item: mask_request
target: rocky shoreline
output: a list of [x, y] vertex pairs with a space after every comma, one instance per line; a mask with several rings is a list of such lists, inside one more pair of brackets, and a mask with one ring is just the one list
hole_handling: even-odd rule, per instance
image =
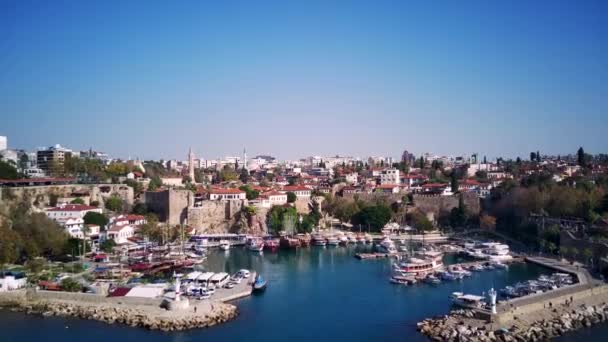
[[159, 308], [154, 310], [131, 307], [120, 307], [113, 305], [96, 305], [73, 302], [43, 301], [30, 302], [15, 301], [2, 303], [2, 307], [17, 311], [21, 311], [27, 314], [37, 314], [47, 317], [56, 316], [95, 320], [110, 324], [123, 324], [133, 327], [139, 327], [152, 330], [171, 331], [179, 331], [191, 329], [210, 327], [236, 318], [238, 314], [236, 306], [219, 302], [211, 304], [211, 309], [204, 313], [182, 313], [168, 314]]
[[493, 330], [491, 324], [479, 326], [474, 326], [464, 323], [475, 316], [471, 310], [454, 310], [448, 315], [431, 319], [426, 319], [417, 325], [418, 331], [435, 341], [502, 341], [506, 342], [513, 341], [544, 341], [578, 329], [589, 327], [606, 321], [608, 316], [608, 304], [604, 303], [597, 305], [587, 305], [583, 304], [549, 319], [544, 319], [532, 322], [524, 328], [514, 325], [509, 329], [503, 329]]

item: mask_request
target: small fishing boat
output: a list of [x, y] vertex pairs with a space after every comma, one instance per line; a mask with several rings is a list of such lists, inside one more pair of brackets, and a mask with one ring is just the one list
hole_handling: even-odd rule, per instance
[[266, 280], [260, 275], [257, 275], [255, 281], [252, 286], [253, 286], [253, 291], [256, 292], [262, 292], [266, 290], [267, 284]]
[[435, 285], [442, 283], [440, 282], [442, 281], [433, 275], [428, 275], [424, 280], [425, 283]]
[[470, 267], [471, 272], [472, 271], [477, 271], [475, 272], [483, 271], [485, 269], [482, 265], [478, 264], [476, 264]]
[[328, 246], [335, 246], [339, 245], [340, 241], [336, 237], [330, 236], [331, 237], [327, 237], [326, 241]]
[[230, 242], [227, 240], [220, 240], [219, 244], [219, 248], [224, 251], [226, 251], [230, 249]]
[[256, 252], [262, 252], [264, 247], [264, 243], [262, 239], [254, 237], [251, 237], [247, 239], [246, 245], [248, 250]]
[[440, 279], [446, 281], [453, 281], [458, 279], [457, 276], [456, 276], [452, 273], [445, 271], [446, 272], [441, 272], [438, 274]]
[[264, 249], [269, 250], [274, 252], [275, 251], [279, 248], [280, 244], [280, 241], [277, 239], [268, 239], [264, 241]]

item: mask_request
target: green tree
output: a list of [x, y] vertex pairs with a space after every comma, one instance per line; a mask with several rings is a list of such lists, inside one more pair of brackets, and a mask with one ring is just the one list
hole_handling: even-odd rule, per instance
[[95, 212], [87, 212], [83, 218], [85, 224], [90, 224], [97, 225], [102, 229], [104, 229], [107, 224], [108, 224], [109, 220], [104, 214]]
[[104, 240], [100, 245], [100, 250], [105, 251], [103, 252], [109, 253], [113, 251], [113, 250], [116, 245], [115, 241], [110, 239], [106, 239], [108, 240]]
[[148, 213], [148, 209], [146, 204], [142, 202], [137, 202], [133, 207], [131, 211], [134, 214], [141, 215], [145, 215]]
[[593, 255], [593, 251], [589, 248], [585, 248], [583, 251], [583, 256], [587, 265], [588, 265], [591, 263]]
[[106, 209], [107, 209], [114, 212], [119, 212], [123, 210], [123, 208], [124, 204], [122, 199], [118, 196], [114, 195], [107, 199], [106, 198], [105, 205]]
[[535, 152], [531, 152], [530, 155], [530, 161], [534, 161], [538, 158], [537, 157]]
[[15, 166], [6, 161], [2, 160], [0, 160], [0, 179], [15, 179], [19, 178], [19, 174]]
[[455, 169], [451, 173], [451, 189], [453, 193], [457, 193], [459, 190], [459, 184]]
[[0, 269], [2, 265], [14, 263], [18, 260], [20, 247], [22, 245], [21, 236], [9, 227], [8, 221], [3, 224], [0, 224]]
[[47, 264], [45, 259], [43, 258], [36, 258], [26, 261], [25, 266], [28, 271], [34, 274], [37, 274], [44, 270]]
[[372, 230], [376, 231], [380, 231], [390, 220], [392, 216], [392, 212], [390, 208], [383, 204], [377, 204], [379, 205], [369, 206], [364, 208], [357, 213], [353, 218], [353, 222], [365, 226], [369, 226]]
[[255, 190], [253, 190], [250, 186], [246, 185], [242, 185], [244, 186], [239, 187], [239, 189], [246, 192], [246, 197], [248, 200], [252, 200], [255, 199], [259, 197], [259, 191]]
[[78, 292], [82, 291], [82, 285], [80, 284], [72, 278], [65, 278], [61, 281], [60, 285], [63, 290], [69, 292]]
[[291, 192], [287, 192], [287, 202], [290, 203], [294, 203], [297, 199], [297, 195], [295, 193]]
[[428, 231], [432, 231], [434, 228], [432, 223], [425, 215], [418, 211], [411, 212], [413, 213], [408, 214], [408, 220], [411, 224], [419, 233], [423, 233]]
[[73, 204], [77, 204], [84, 205], [85, 203], [83, 199], [79, 197], [77, 198], [76, 198], [69, 203]]
[[136, 196], [142, 193], [144, 189], [143, 188], [143, 184], [135, 180], [131, 179], [127, 179], [124, 183], [125, 184], [132, 188], [133, 188], [134, 194]]
[[586, 167], [587, 163], [586, 162], [585, 153], [583, 147], [579, 147], [577, 154], [578, 165], [579, 165], [582, 167]]
[[150, 182], [149, 182], [147, 190], [150, 191], [155, 191], [162, 186], [162, 181], [159, 176], [154, 176], [150, 178]]

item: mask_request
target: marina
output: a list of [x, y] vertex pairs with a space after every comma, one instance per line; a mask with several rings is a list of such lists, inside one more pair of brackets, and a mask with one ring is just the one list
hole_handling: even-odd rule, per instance
[[[515, 263], [506, 271], [492, 270], [474, 273], [463, 281], [444, 281], [435, 287], [422, 282], [415, 286], [398, 286], [387, 282], [392, 272], [391, 260], [387, 258], [372, 262], [362, 262], [353, 257], [358, 253], [373, 253], [372, 244], [350, 244], [345, 247], [331, 248], [302, 248], [291, 250], [279, 250], [275, 253], [253, 253], [242, 247], [232, 248], [226, 253], [218, 249], [210, 251], [201, 266], [206, 269], [224, 272], [231, 275], [243, 269], [254, 270], [263, 274], [268, 286], [262, 296], [248, 296], [229, 303], [238, 306], [239, 315], [235, 320], [211, 329], [194, 330], [181, 333], [187, 340], [202, 339], [224, 339], [229, 340], [247, 338], [254, 334], [259, 334], [270, 340], [279, 340], [286, 334], [296, 341], [306, 341], [310, 339], [363, 341], [378, 339], [387, 341], [400, 340], [406, 335], [410, 341], [426, 341], [426, 337], [416, 332], [416, 323], [424, 318], [449, 312], [451, 305], [449, 298], [453, 292], [480, 293], [488, 290], [488, 284], [500, 288], [551, 273], [547, 268], [528, 263]], [[92, 325], [103, 331], [104, 338], [93, 336], [88, 340], [101, 341], [127, 333], [133, 338], [139, 338], [154, 342], [166, 340], [167, 336], [156, 332], [123, 327], [57, 317], [43, 318], [2, 311], [0, 317], [6, 320], [19, 320], [33, 324], [43, 324], [53, 331], [57, 338], [70, 342], [83, 337]], [[12, 340], [31, 341], [38, 336], [32, 329], [16, 329], [21, 325], [17, 324], [3, 333]], [[368, 303], [374, 303], [384, 308], [371, 317], [360, 310]], [[467, 261], [455, 254], [448, 254], [443, 257], [443, 263], [448, 266]], [[277, 322], [285, 322], [288, 330], [276, 329]], [[221, 293], [228, 293], [229, 289], [219, 289], [211, 298]], [[201, 305], [212, 302], [201, 300]], [[349, 323], [355, 321], [360, 322], [354, 326]], [[372, 329], [382, 325], [385, 329]], [[298, 310], [286, 310], [296, 306]], [[350, 329], [342, 329], [346, 323]], [[310, 325], [318, 328], [311, 330]]]

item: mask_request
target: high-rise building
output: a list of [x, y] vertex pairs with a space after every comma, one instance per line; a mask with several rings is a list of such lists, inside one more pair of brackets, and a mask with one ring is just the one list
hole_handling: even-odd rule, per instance
[[408, 165], [412, 165], [415, 162], [416, 158], [412, 153], [410, 153], [406, 150], [404, 150], [402, 155], [401, 160], [402, 162]]
[[5, 136], [0, 136], [0, 151], [5, 150], [8, 148], [7, 139], [7, 137]]
[[46, 173], [51, 175], [56, 172], [62, 172], [65, 160], [71, 157], [72, 151], [57, 144], [56, 145], [42, 150], [37, 150], [37, 162], [38, 168], [42, 169]]

